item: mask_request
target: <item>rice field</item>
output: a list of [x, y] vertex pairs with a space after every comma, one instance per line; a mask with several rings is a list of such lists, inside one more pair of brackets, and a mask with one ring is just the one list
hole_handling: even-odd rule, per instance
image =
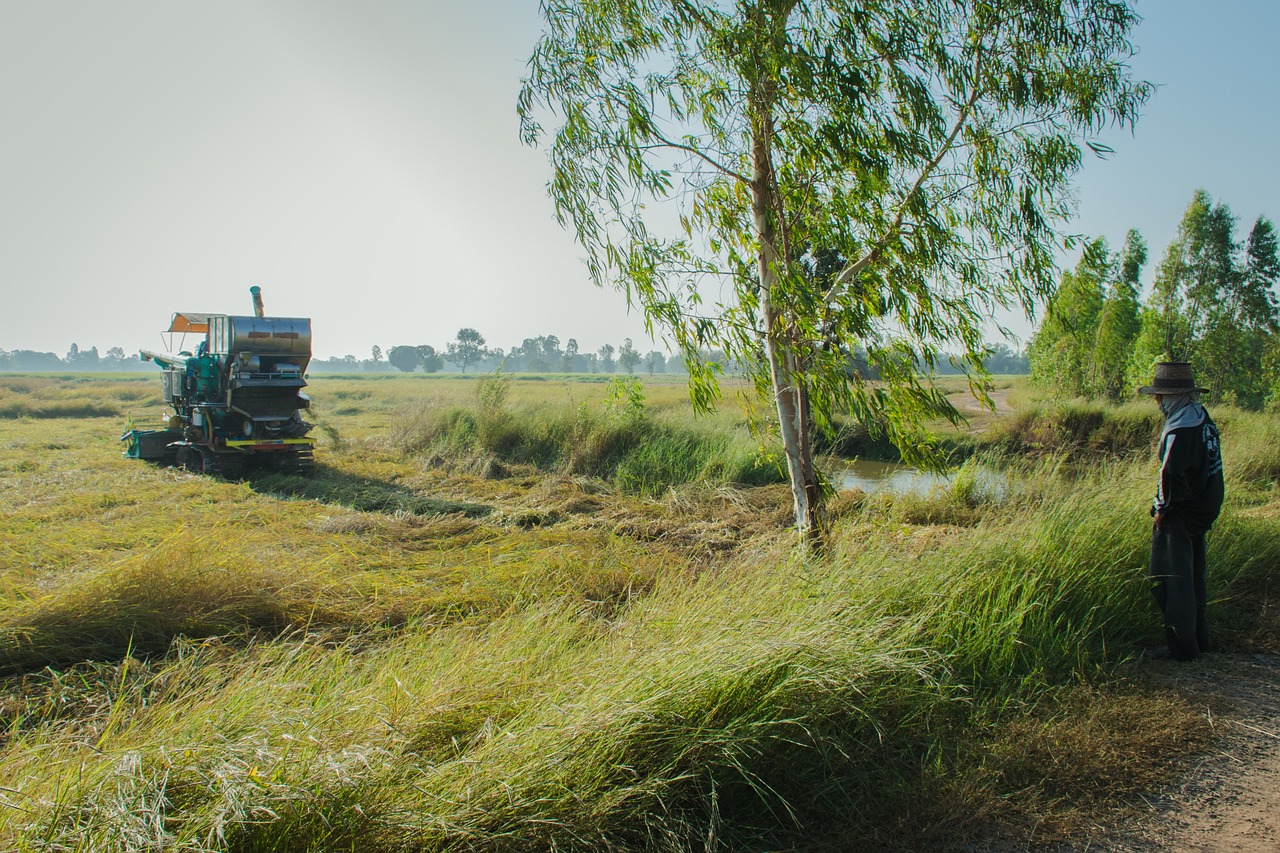
[[[962, 475], [927, 495], [838, 493], [828, 553], [804, 558], [791, 547], [789, 502], [770, 443], [752, 436], [729, 394], [716, 416], [693, 419], [683, 385], [653, 381], [632, 389], [565, 378], [325, 377], [312, 381], [319, 471], [309, 481], [275, 474], [233, 483], [122, 458], [117, 440], [125, 418], [160, 413], [156, 378], [0, 375], [0, 848], [19, 850], [469, 850], [956, 849], [982, 840], [1068, 837], [1084, 823], [1121, 814], [1213, 742], [1211, 725], [1187, 702], [1141, 674], [1138, 658], [1161, 634], [1144, 580], [1152, 465], [1144, 412], [1049, 404], [1016, 387], [1018, 410], [953, 439], [968, 457], [1006, 470], [1010, 488], [987, 494]], [[1267, 416], [1216, 410], [1227, 458], [1229, 503], [1210, 540], [1211, 598], [1220, 648], [1251, 652], [1276, 642], [1266, 620], [1280, 556], [1280, 427]]]

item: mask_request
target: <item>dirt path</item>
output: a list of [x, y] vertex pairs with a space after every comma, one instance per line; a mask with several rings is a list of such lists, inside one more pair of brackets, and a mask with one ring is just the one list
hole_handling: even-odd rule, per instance
[[1280, 852], [1280, 660], [1268, 655], [1253, 655], [1205, 670], [1206, 692], [1222, 697], [1226, 705], [1222, 722], [1228, 737], [1220, 753], [1208, 759], [1192, 774], [1186, 786], [1173, 799], [1163, 821], [1170, 831], [1172, 850], [1245, 853]]
[[1276, 853], [1280, 850], [1280, 657], [1261, 655], [1211, 655], [1202, 663], [1186, 665], [1169, 662], [1143, 662], [1152, 668], [1151, 674], [1202, 706], [1213, 726], [1224, 734], [1221, 743], [1187, 775], [1182, 785], [1149, 802], [1150, 813], [1122, 830], [1105, 833], [1072, 848], [1079, 850], [1111, 850], [1135, 853]]

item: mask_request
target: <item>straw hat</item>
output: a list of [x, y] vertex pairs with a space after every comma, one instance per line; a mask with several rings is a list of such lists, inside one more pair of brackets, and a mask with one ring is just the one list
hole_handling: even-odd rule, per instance
[[1154, 379], [1152, 385], [1140, 387], [1138, 393], [1145, 395], [1163, 395], [1184, 394], [1194, 392], [1207, 392], [1208, 388], [1196, 387], [1192, 365], [1186, 362], [1161, 362], [1156, 365]]

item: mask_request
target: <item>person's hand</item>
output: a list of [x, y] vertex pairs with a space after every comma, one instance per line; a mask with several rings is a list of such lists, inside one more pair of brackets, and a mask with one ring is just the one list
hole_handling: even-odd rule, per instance
[[1154, 525], [1156, 529], [1163, 529], [1164, 525], [1165, 513], [1157, 511], [1154, 515]]

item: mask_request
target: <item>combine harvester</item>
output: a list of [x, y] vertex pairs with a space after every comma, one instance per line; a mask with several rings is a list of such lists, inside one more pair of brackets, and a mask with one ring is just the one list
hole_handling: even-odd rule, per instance
[[172, 356], [141, 350], [140, 358], [161, 366], [164, 400], [175, 411], [161, 428], [136, 429], [131, 418], [121, 439], [126, 445], [125, 456], [235, 479], [256, 467], [291, 473], [309, 473], [313, 467], [313, 438], [307, 436], [312, 427], [300, 414], [311, 404], [303, 390], [311, 352], [311, 319], [265, 317], [259, 287], [251, 287], [254, 316], [175, 313], [168, 331], [171, 349], [175, 334], [203, 334], [195, 354], [183, 350]]

